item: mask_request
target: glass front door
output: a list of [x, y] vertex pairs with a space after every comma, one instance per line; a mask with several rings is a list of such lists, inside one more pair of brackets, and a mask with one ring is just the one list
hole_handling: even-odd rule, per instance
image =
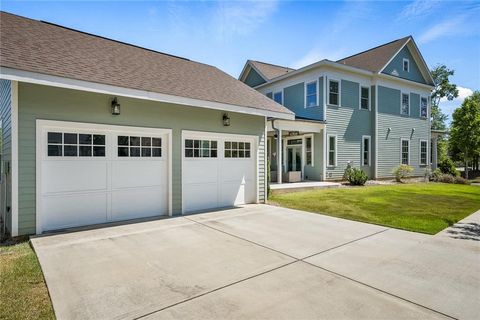
[[297, 145], [293, 146], [288, 146], [287, 149], [287, 170], [288, 172], [293, 171], [301, 171], [301, 153], [302, 149], [301, 145]]

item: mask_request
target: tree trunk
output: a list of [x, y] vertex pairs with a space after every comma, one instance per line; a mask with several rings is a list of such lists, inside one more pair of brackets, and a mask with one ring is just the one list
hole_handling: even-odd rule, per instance
[[468, 179], [468, 163], [467, 150], [465, 150], [464, 156], [465, 172], [465, 179]]

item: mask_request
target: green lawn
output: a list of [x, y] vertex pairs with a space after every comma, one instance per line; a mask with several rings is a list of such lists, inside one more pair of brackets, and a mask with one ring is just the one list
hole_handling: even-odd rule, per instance
[[11, 246], [0, 246], [0, 319], [55, 319], [50, 300], [39, 263], [35, 254], [27, 241]]
[[411, 184], [330, 189], [319, 189], [308, 191], [278, 194], [274, 194], [268, 199], [272, 204], [348, 219], [430, 234], [436, 233], [480, 209], [480, 187], [476, 186], [433, 183]]

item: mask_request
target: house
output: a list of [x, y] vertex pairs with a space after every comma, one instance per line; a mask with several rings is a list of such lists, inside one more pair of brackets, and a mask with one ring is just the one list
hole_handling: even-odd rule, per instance
[[183, 213], [246, 203], [264, 202], [266, 197], [266, 134], [267, 118], [294, 120], [294, 115], [291, 111], [215, 67], [67, 28], [2, 12], [0, 39], [0, 111], [2, 146], [2, 190], [1, 213], [12, 236], [40, 233], [51, 230], [123, 220], [163, 215], [179, 215]]
[[413, 38], [408, 36], [336, 61], [323, 60], [296, 70], [263, 62], [247, 60], [239, 79], [263, 94], [288, 108], [295, 113], [295, 120], [281, 119], [269, 119], [267, 143], [272, 182], [294, 182], [302, 180], [340, 180], [348, 163], [362, 169], [373, 179], [388, 178], [393, 176], [392, 170], [401, 163], [413, 166], [415, 176], [423, 176], [430, 165], [430, 93], [433, 87], [433, 80], [428, 68]]

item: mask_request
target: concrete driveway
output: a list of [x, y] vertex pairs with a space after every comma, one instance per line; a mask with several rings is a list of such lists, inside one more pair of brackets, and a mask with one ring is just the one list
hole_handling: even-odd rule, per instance
[[[241, 208], [175, 218], [34, 238], [32, 242], [41, 264], [57, 317], [61, 319], [309, 319], [317, 318], [370, 319], [454, 318], [475, 319], [480, 312], [480, 242], [470, 237], [453, 237], [454, 233], [443, 232], [435, 237], [266, 205], [249, 205]], [[469, 225], [480, 224], [480, 212], [469, 220]]]

